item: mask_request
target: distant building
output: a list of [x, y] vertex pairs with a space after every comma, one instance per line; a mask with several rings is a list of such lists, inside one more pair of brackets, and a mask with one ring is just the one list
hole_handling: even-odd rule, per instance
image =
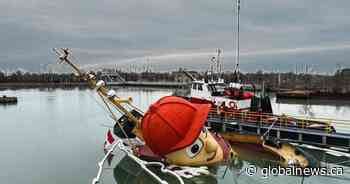
[[335, 89], [339, 92], [343, 93], [347, 93], [350, 92], [350, 68], [346, 68], [337, 71], [334, 77], [335, 77], [335, 85], [336, 85]]
[[101, 78], [106, 81], [111, 82], [125, 82], [125, 79], [114, 69], [102, 69], [101, 74]]
[[350, 68], [344, 68], [346, 69], [342, 69], [340, 72], [340, 75], [343, 77], [349, 78], [350, 76]]
[[194, 71], [186, 71], [187, 73], [187, 75], [184, 71], [180, 70], [179, 71], [173, 72], [172, 73], [172, 74], [174, 77], [175, 82], [179, 82], [188, 83], [192, 82], [192, 80], [190, 76], [188, 75], [190, 75], [195, 78], [198, 79], [199, 79], [200, 75], [198, 72]]

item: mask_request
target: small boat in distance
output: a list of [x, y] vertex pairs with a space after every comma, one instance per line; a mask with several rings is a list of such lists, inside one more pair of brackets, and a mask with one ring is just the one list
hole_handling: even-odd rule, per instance
[[17, 103], [18, 99], [17, 101], [17, 97], [11, 97], [4, 95], [0, 97], [0, 104], [12, 104]]

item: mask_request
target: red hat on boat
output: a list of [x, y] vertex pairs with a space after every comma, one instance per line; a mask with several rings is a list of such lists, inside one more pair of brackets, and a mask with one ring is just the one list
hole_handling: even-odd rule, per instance
[[199, 104], [191, 103], [182, 98], [173, 96], [167, 96], [162, 98], [155, 103], [151, 105], [142, 120], [142, 127], [143, 137], [147, 145], [153, 152], [162, 156], [167, 154], [184, 148], [192, 144], [198, 137], [207, 118], [210, 107], [210, 104]]

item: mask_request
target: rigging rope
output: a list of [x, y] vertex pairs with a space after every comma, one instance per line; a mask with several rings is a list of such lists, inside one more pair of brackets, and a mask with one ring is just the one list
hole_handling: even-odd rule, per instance
[[120, 150], [121, 150], [129, 157], [139, 164], [142, 169], [143, 169], [149, 174], [156, 179], [159, 183], [164, 184], [168, 184], [167, 180], [163, 180], [149, 169], [148, 170], [147, 165], [156, 165], [160, 166], [161, 172], [164, 173], [168, 173], [174, 176], [178, 180], [180, 184], [184, 184], [184, 182], [180, 176], [175, 172], [166, 168], [164, 164], [160, 162], [148, 162], [140, 159], [134, 155], [133, 156], [132, 150], [129, 149], [123, 145], [123, 143], [122, 139], [118, 139], [112, 146], [108, 151], [107, 153], [100, 162], [98, 162], [99, 169], [96, 177], [93, 179], [92, 184], [95, 184], [99, 183], [102, 173], [104, 168], [103, 167], [104, 163], [110, 154], [115, 150], [116, 146], [118, 146]]
[[261, 136], [262, 140], [266, 135], [267, 134], [268, 134], [271, 129], [272, 129], [274, 125], [277, 121], [276, 119], [270, 126], [266, 132]]
[[117, 140], [108, 151], [100, 162], [98, 162], [99, 169], [98, 170], [97, 176], [93, 179], [92, 184], [96, 184], [99, 183], [100, 179], [101, 176], [103, 171], [103, 167], [104, 163], [109, 156], [113, 151], [117, 145], [121, 142], [122, 144], [122, 140], [120, 138], [118, 141]]
[[126, 133], [124, 129], [117, 119], [110, 107], [108, 103], [105, 100], [103, 96], [99, 91], [98, 93], [99, 95], [106, 106], [112, 117], [112, 118], [117, 124], [126, 138], [127, 138], [127, 140], [130, 146], [132, 146], [133, 150], [135, 147], [135, 146], [130, 140], [130, 139]]
[[144, 114], [144, 111], [143, 111], [131, 103], [128, 103], [130, 106], [143, 114]]
[[97, 100], [95, 95], [89, 90], [89, 93], [88, 93], [97, 105], [100, 106], [101, 109], [103, 109], [103, 112], [110, 117], [111, 117], [110, 114], [104, 105], [102, 104]]

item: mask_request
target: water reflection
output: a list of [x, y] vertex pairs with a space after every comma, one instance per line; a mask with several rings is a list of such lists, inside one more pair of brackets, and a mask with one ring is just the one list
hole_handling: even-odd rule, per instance
[[[97, 170], [96, 163], [103, 155], [103, 144], [106, 128], [99, 124], [113, 125], [106, 112], [97, 104], [98, 100], [94, 92], [85, 88], [53, 89], [44, 88], [40, 89], [6, 90], [0, 92], [9, 96], [18, 96], [18, 105], [0, 106], [0, 143], [1, 147], [0, 156], [0, 163], [4, 169], [0, 173], [1, 183], [90, 183]], [[225, 165], [211, 168], [213, 175], [196, 177], [186, 182], [191, 183], [245, 184], [274, 183], [301, 183], [301, 177], [275, 176], [264, 178], [259, 175], [251, 177], [241, 172], [251, 164], [256, 166], [260, 169], [269, 165], [275, 164], [278, 159], [255, 147], [236, 144], [232, 146], [239, 152], [239, 160], [229, 166]], [[346, 174], [341, 177], [306, 177], [304, 183], [330, 184], [349, 183], [349, 164], [348, 160], [350, 155], [340, 155], [333, 152], [302, 148], [324, 163], [328, 162], [334, 166], [344, 167]], [[128, 169], [128, 161], [116, 162], [125, 158], [121, 153], [121, 158], [115, 160], [112, 165], [111, 176], [107, 169], [103, 180], [112, 180], [104, 183], [155, 183], [152, 178], [142, 179], [141, 171], [132, 167]], [[134, 104], [144, 110], [153, 102], [163, 96], [172, 94], [172, 90], [160, 89], [116, 88], [118, 95], [122, 97], [133, 96]], [[323, 116], [341, 119], [350, 119], [350, 105], [323, 105], [311, 104], [311, 109], [315, 116]], [[282, 113], [302, 115], [306, 112], [298, 111], [304, 107], [300, 104], [272, 103], [275, 113]], [[119, 177], [118, 172], [125, 173]]]
[[350, 101], [348, 100], [329, 100], [323, 99], [319, 100], [313, 99], [277, 99], [276, 97], [276, 103], [287, 104], [297, 104], [314, 105], [327, 105], [339, 107], [346, 106], [350, 106]]
[[326, 118], [346, 120], [350, 120], [350, 101], [319, 100], [277, 100], [273, 95], [271, 98], [274, 113], [279, 114], [283, 114], [283, 113], [296, 116], [308, 116], [313, 117]]
[[[151, 183], [159, 183], [155, 179], [146, 172], [135, 162], [131, 159], [129, 157], [125, 156], [116, 166], [113, 171], [113, 175], [117, 184], [130, 184]], [[184, 182], [187, 184], [198, 184], [209, 183], [216, 184], [217, 180], [215, 176], [211, 175], [203, 175], [199, 176], [196, 176], [192, 178], [186, 179], [188, 178], [183, 178]], [[165, 180], [170, 184], [178, 184], [179, 182], [173, 175], [164, 173], [161, 172], [159, 167], [148, 167], [151, 171], [158, 175], [158, 176], [164, 180]]]
[[[232, 146], [238, 154], [238, 159], [234, 160], [230, 163], [226, 163], [221, 165], [209, 167], [210, 175], [202, 175], [187, 179], [183, 178], [186, 184], [200, 184], [204, 183], [223, 184], [245, 184], [250, 183], [254, 184], [271, 183], [288, 183], [292, 184], [315, 183], [323, 184], [340, 183], [348, 183], [350, 180], [349, 166], [350, 168], [350, 154], [335, 152], [321, 149], [317, 149], [306, 147], [299, 147], [304, 151], [308, 153], [318, 160], [322, 162], [322, 166], [337, 167], [342, 167], [344, 170], [344, 175], [340, 176], [332, 175], [334, 176], [288, 176], [282, 175], [278, 176], [268, 175], [262, 171], [268, 167], [273, 168], [279, 166], [279, 158], [266, 151], [259, 145], [234, 143]], [[124, 184], [157, 183], [157, 181], [144, 171], [137, 163], [125, 156], [121, 160], [117, 162], [112, 173], [117, 184]], [[165, 179], [171, 184], [177, 184], [178, 182], [174, 176], [162, 173], [158, 167], [149, 168], [163, 179]], [[255, 175], [249, 176], [246, 172], [246, 168], [254, 167], [257, 169]]]
[[[278, 167], [278, 158], [263, 150], [261, 146], [246, 144], [233, 144], [234, 150], [239, 154], [239, 159], [233, 161], [222, 165], [214, 166], [209, 167], [210, 175], [202, 175], [191, 178], [183, 178], [186, 184], [200, 184], [204, 183], [217, 184], [227, 184], [231, 183], [240, 184], [255, 183], [253, 184], [266, 183], [279, 183], [283, 181], [283, 183], [301, 183], [314, 180], [318, 176], [314, 176], [305, 178], [301, 176], [266, 176], [262, 174], [261, 169], [269, 167]], [[117, 184], [158, 183], [155, 179], [147, 173], [136, 163], [130, 158], [125, 156], [121, 160], [117, 162], [115, 167], [113, 170], [113, 175]], [[160, 177], [167, 180], [171, 184], [178, 184], [179, 182], [174, 176], [160, 172], [160, 168], [156, 167], [148, 167]], [[253, 176], [249, 176], [244, 170], [252, 166], [257, 167], [257, 173]], [[343, 181], [347, 179], [341, 178], [336, 181]]]

